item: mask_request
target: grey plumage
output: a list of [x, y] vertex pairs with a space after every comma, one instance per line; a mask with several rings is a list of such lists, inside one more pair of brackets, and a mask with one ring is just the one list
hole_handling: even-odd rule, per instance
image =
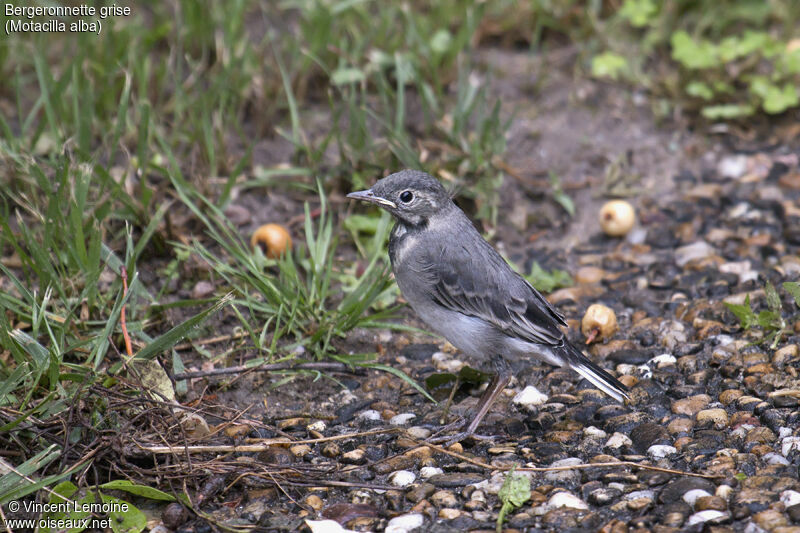
[[389, 253], [395, 278], [405, 298], [426, 324], [462, 351], [474, 357], [491, 359], [502, 374], [502, 358], [534, 355], [551, 364], [571, 368], [618, 401], [627, 397], [626, 389], [620, 382], [593, 363], [566, 339], [559, 326], [567, 326], [563, 316], [521, 276], [517, 274], [481, 235], [436, 179], [423, 172], [404, 170], [378, 181], [370, 190], [351, 193], [348, 197], [375, 203], [388, 210], [397, 220], [389, 241]]

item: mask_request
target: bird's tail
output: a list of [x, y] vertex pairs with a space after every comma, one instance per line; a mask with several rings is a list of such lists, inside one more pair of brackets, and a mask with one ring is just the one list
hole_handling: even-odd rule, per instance
[[628, 398], [628, 388], [620, 382], [614, 377], [591, 361], [575, 346], [565, 341], [563, 345], [551, 348], [553, 353], [562, 365], [570, 368], [586, 379], [602, 391], [621, 403]]

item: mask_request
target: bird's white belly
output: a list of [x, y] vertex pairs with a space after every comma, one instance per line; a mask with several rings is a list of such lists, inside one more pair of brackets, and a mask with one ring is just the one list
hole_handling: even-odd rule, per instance
[[501, 354], [503, 350], [502, 343], [498, 343], [498, 332], [482, 320], [464, 315], [460, 313], [427, 305], [417, 306], [411, 305], [420, 317], [432, 330], [446, 339], [454, 346], [466, 354], [475, 357], [482, 357], [487, 358]]

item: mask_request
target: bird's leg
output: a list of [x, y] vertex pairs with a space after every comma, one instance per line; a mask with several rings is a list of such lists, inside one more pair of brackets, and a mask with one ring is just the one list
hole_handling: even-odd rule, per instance
[[[491, 381], [479, 400], [473, 418], [467, 426], [465, 430], [454, 435], [431, 439], [431, 442], [446, 442], [447, 445], [463, 440], [469, 437], [476, 437], [475, 432], [483, 418], [485, 417], [496, 398], [511, 380], [511, 375], [504, 372], [495, 374]], [[447, 425], [444, 429], [445, 431], [453, 428]]]

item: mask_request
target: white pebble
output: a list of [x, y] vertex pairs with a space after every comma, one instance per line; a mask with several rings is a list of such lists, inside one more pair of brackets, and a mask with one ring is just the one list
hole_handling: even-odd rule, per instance
[[350, 533], [354, 531], [343, 528], [338, 522], [329, 519], [325, 520], [309, 520], [305, 520], [306, 525], [310, 528], [312, 533]]
[[410, 513], [395, 517], [389, 521], [384, 531], [386, 533], [407, 533], [422, 526], [424, 522], [424, 516], [420, 513]]
[[726, 514], [722, 512], [717, 510], [705, 510], [693, 514], [689, 516], [687, 521], [686, 526], [690, 526], [702, 523], [721, 517]]
[[407, 429], [406, 432], [411, 436], [415, 438], [421, 439], [425, 439], [431, 435], [431, 430], [418, 426], [414, 426]]
[[772, 464], [789, 465], [790, 461], [781, 455], [774, 452], [770, 452], [763, 455], [762, 458], [767, 464]]
[[784, 505], [785, 508], [800, 504], [800, 492], [795, 491], [791, 490], [786, 490], [780, 493], [780, 500]]
[[443, 472], [442, 468], [434, 467], [427, 466], [420, 469], [420, 477], [424, 479], [429, 478], [435, 475], [442, 474]]
[[786, 427], [780, 427], [778, 430], [778, 437], [782, 439], [791, 436], [793, 431], [792, 428]]
[[618, 449], [624, 446], [631, 446], [632, 442], [630, 438], [623, 434], [619, 432], [615, 432], [608, 440], [605, 445], [605, 448]]
[[546, 506], [552, 509], [559, 508], [568, 508], [585, 510], [588, 509], [588, 505], [580, 498], [568, 492], [561, 491], [554, 494], [548, 501]]
[[623, 500], [627, 501], [642, 498], [647, 498], [655, 501], [655, 490], [637, 490], [639, 491], [634, 491], [627, 494], [623, 496]]
[[594, 426], [589, 426], [583, 429], [583, 433], [586, 438], [603, 439], [607, 438], [607, 433], [601, 429]]
[[674, 259], [676, 264], [681, 267], [692, 261], [706, 258], [714, 254], [716, 250], [702, 239], [693, 243], [679, 247], [674, 251]]
[[398, 487], [405, 487], [409, 485], [415, 481], [416, 476], [413, 472], [406, 470], [400, 470], [394, 472], [389, 475], [388, 479], [391, 484]]
[[667, 445], [654, 445], [647, 449], [647, 453], [648, 455], [655, 459], [661, 459], [666, 457], [677, 453], [677, 449], [675, 447]]
[[[545, 473], [545, 477], [548, 481], [568, 483], [580, 480], [580, 475], [579, 471], [573, 470], [558, 470]], [[553, 467], [569, 467], [584, 463], [581, 459], [572, 457], [555, 461], [548, 466]]]
[[412, 413], [402, 413], [392, 417], [389, 422], [392, 425], [403, 425], [407, 423], [412, 419], [416, 418], [416, 415]]
[[381, 416], [379, 412], [375, 410], [366, 410], [359, 413], [356, 417], [357, 419], [369, 421], [377, 421], [381, 420]]
[[710, 492], [700, 489], [692, 489], [685, 493], [682, 498], [686, 503], [693, 507], [697, 499], [704, 496], [711, 496]]
[[736, 179], [742, 176], [746, 172], [748, 163], [747, 156], [743, 155], [733, 155], [724, 157], [720, 160], [717, 166], [717, 172], [722, 177], [732, 179]]
[[322, 432], [326, 429], [326, 425], [324, 421], [320, 420], [312, 423], [307, 426], [307, 430], [312, 431]]
[[791, 451], [796, 450], [800, 450], [800, 437], [794, 436], [782, 438], [781, 447], [781, 451], [783, 456], [787, 456]]
[[542, 393], [533, 386], [529, 385], [513, 397], [512, 402], [525, 408], [531, 408], [543, 404], [547, 401], [548, 397], [547, 395]]
[[673, 355], [668, 353], [664, 353], [654, 357], [649, 360], [648, 363], [658, 367], [673, 365], [678, 361]]

